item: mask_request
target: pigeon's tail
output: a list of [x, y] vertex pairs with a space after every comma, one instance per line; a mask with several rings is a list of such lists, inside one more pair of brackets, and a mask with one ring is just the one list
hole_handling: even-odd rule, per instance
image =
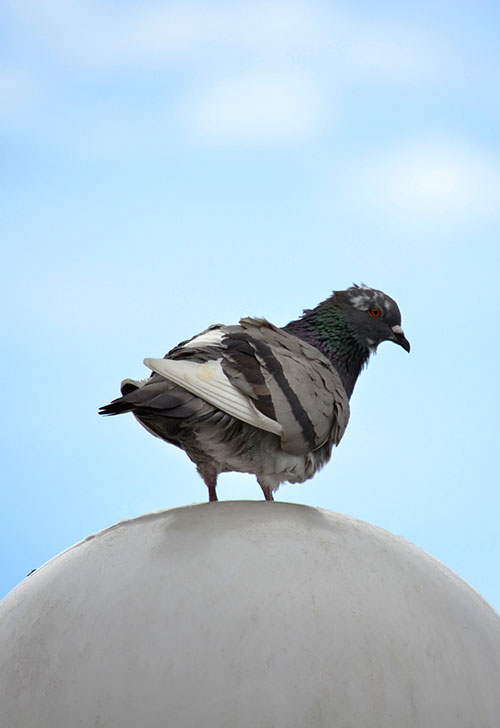
[[103, 415], [115, 415], [124, 413], [129, 412], [133, 410], [133, 405], [128, 402], [124, 401], [123, 398], [119, 398], [106, 405], [99, 408], [98, 414]]
[[195, 395], [161, 376], [155, 374], [144, 381], [124, 380], [121, 385], [122, 397], [116, 399], [99, 409], [99, 415], [115, 415], [127, 412], [132, 412], [136, 415], [150, 417], [152, 416], [178, 420], [182, 420], [199, 414], [201, 410], [210, 406]]
[[142, 383], [130, 379], [126, 379], [121, 384], [121, 389], [122, 397], [116, 399], [107, 405], [100, 407], [98, 413], [101, 415], [116, 415], [132, 411], [134, 408], [134, 403], [127, 399], [127, 395], [139, 389]]

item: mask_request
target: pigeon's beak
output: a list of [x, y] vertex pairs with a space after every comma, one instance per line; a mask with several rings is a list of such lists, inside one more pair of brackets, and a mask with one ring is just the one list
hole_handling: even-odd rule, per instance
[[391, 327], [393, 335], [391, 340], [404, 348], [408, 352], [410, 352], [410, 345], [409, 341], [405, 338], [404, 332], [401, 326], [396, 325]]

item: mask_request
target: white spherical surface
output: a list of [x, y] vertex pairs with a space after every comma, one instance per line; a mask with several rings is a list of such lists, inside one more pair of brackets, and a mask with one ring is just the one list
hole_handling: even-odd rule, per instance
[[37, 570], [0, 603], [0, 725], [12, 728], [307, 728], [497, 728], [500, 724], [500, 617], [483, 598], [447, 567], [401, 538], [355, 519], [321, 510], [284, 503], [221, 502], [179, 508], [121, 523], [81, 542]]

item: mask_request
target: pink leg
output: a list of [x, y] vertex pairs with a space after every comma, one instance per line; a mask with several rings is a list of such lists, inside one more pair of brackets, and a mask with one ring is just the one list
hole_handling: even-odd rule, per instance
[[261, 488], [263, 492], [264, 496], [267, 501], [273, 501], [274, 499], [273, 494], [271, 488], [267, 485], [260, 481], [258, 481]]
[[209, 502], [214, 502], [218, 500], [216, 493], [217, 475], [217, 471], [211, 465], [206, 465], [197, 469], [203, 479], [208, 489], [209, 495]]

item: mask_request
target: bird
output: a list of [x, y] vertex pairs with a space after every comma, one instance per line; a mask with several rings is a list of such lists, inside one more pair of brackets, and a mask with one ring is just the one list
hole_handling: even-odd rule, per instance
[[147, 358], [143, 362], [152, 372], [145, 380], [125, 379], [121, 384], [121, 396], [100, 408], [99, 414], [112, 416], [131, 411], [140, 424], [153, 435], [183, 450], [195, 465], [208, 490], [209, 501], [217, 501], [217, 478], [220, 473], [233, 471], [254, 474], [266, 500], [275, 500], [273, 495], [283, 482], [304, 483], [330, 460], [333, 448], [339, 444], [348, 424], [350, 412], [349, 401], [360, 373], [381, 342], [392, 341], [410, 353], [410, 345], [401, 326], [401, 314], [397, 303], [382, 291], [355, 284], [345, 290], [335, 291], [313, 309], [305, 309], [299, 318], [280, 328], [263, 318], [244, 317], [235, 325], [215, 324], [171, 349], [163, 358]]

